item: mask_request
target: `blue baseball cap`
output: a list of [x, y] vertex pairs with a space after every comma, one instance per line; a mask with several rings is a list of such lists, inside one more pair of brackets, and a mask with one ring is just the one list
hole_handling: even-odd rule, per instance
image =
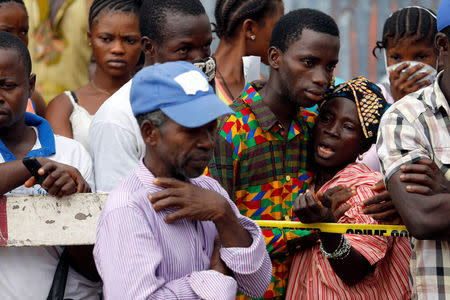
[[442, 0], [438, 8], [437, 13], [437, 30], [440, 31], [450, 25], [450, 0]]
[[168, 117], [177, 123], [185, 127], [193, 128], [202, 126], [222, 116], [233, 112], [230, 108], [217, 97], [208, 82], [206, 77], [202, 71], [192, 64], [184, 61], [170, 62], [149, 66], [144, 68], [135, 75], [132, 81], [130, 96], [130, 101], [132, 109], [134, 115], [144, 114], [159, 109], [163, 111]]

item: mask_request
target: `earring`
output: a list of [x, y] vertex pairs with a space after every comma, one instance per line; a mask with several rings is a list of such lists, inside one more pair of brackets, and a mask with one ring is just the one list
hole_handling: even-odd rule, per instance
[[252, 35], [250, 36], [251, 40], [255, 40], [256, 38], [256, 36], [254, 35]]
[[358, 156], [358, 160], [361, 161], [362, 161], [364, 157], [362, 156], [364, 155], [360, 154]]

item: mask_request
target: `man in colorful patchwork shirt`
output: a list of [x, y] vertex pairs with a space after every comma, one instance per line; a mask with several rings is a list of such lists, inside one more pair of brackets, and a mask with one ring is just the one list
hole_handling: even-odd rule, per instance
[[[292, 205], [298, 194], [304, 192], [310, 184], [312, 174], [309, 170], [307, 161], [310, 130], [314, 123], [315, 114], [303, 109], [312, 106], [319, 102], [332, 79], [334, 69], [337, 64], [340, 44], [338, 27], [331, 17], [319, 11], [310, 9], [300, 9], [286, 15], [280, 19], [273, 30], [268, 57], [271, 69], [268, 81], [262, 88], [255, 83], [247, 85], [239, 101], [231, 106], [236, 113], [221, 119], [213, 157], [208, 169], [209, 175], [219, 180], [239, 209], [241, 214], [256, 220], [288, 220], [292, 218]], [[306, 231], [271, 229], [262, 231], [266, 239], [267, 249], [272, 259], [273, 269], [271, 285], [264, 295], [264, 299], [282, 299], [286, 289], [290, 263], [288, 248], [295, 248], [300, 237], [310, 234]], [[241, 295], [237, 298], [246, 298]]]

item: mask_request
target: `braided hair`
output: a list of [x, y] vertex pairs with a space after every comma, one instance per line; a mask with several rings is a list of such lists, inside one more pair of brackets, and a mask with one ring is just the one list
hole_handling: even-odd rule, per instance
[[382, 40], [377, 42], [372, 52], [376, 58], [376, 50], [384, 49], [388, 46], [388, 42], [395, 42], [405, 37], [409, 37], [413, 38], [417, 41], [429, 40], [432, 46], [437, 30], [436, 14], [431, 10], [423, 7], [415, 6], [405, 7], [394, 12], [386, 21], [383, 28]]
[[166, 18], [168, 14], [178, 14], [192, 16], [206, 15], [206, 12], [202, 4], [199, 0], [145, 0], [141, 6], [139, 24], [141, 35], [157, 42], [161, 42], [164, 40], [165, 24], [167, 23]]
[[112, 12], [116, 12], [120, 11], [121, 12], [139, 14], [140, 7], [143, 0], [94, 0], [90, 8], [88, 20], [90, 30], [92, 27], [93, 23], [100, 13], [105, 11]]
[[229, 38], [233, 36], [236, 28], [246, 19], [251, 19], [257, 22], [263, 21], [266, 16], [274, 12], [275, 5], [283, 1], [281, 0], [217, 0], [215, 8], [215, 17], [216, 23], [214, 24], [216, 33], [219, 38]]

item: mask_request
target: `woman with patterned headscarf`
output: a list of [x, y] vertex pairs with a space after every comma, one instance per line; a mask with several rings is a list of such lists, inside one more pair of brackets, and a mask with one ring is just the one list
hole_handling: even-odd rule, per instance
[[[378, 87], [362, 76], [340, 85], [326, 95], [319, 109], [319, 115], [314, 129], [313, 146], [313, 158], [316, 165], [316, 175], [311, 189], [297, 198], [294, 207], [294, 212], [301, 222], [307, 223], [318, 222], [378, 224], [376, 220], [363, 213], [360, 203], [374, 194], [371, 188], [382, 178], [380, 174], [369, 169], [366, 165], [354, 162], [358, 155], [365, 152], [375, 141], [380, 120], [386, 108], [387, 104]], [[286, 299], [409, 299], [411, 294], [408, 279], [411, 251], [409, 239], [379, 236], [323, 233], [319, 232], [318, 243], [311, 248], [300, 252], [294, 257], [291, 269]]]

